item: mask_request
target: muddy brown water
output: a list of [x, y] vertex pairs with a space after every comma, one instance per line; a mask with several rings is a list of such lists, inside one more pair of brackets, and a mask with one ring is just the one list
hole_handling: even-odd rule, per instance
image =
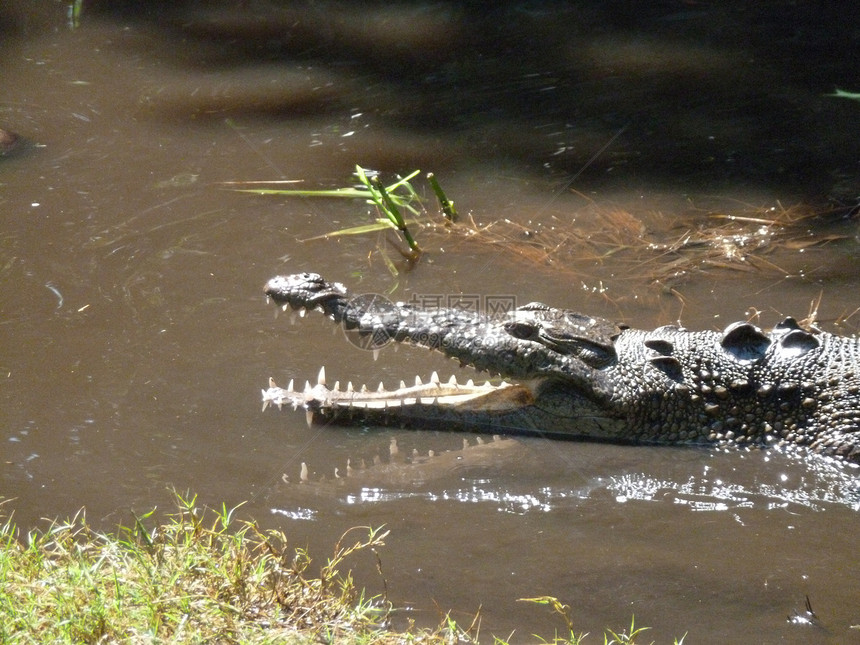
[[[758, 217], [802, 203], [843, 207], [857, 197], [857, 101], [824, 96], [856, 77], [856, 42], [835, 15], [805, 16], [790, 3], [767, 12], [737, 5], [656, 4], [637, 19], [619, 6], [501, 3], [490, 20], [453, 3], [377, 5], [249, 3], [195, 11], [191, 5], [92, 4], [74, 28], [63, 4], [8, 3], [0, 15], [3, 80], [0, 126], [21, 136], [16, 147], [0, 160], [0, 493], [23, 528], [85, 508], [89, 521], [107, 530], [150, 508], [171, 509], [171, 488], [195, 492], [203, 504], [245, 504], [241, 510], [324, 559], [341, 533], [353, 526], [386, 526], [392, 531], [381, 557], [395, 624], [436, 625], [443, 608], [464, 624], [481, 608], [481, 632], [524, 643], [563, 624], [518, 598], [553, 595], [570, 605], [577, 630], [596, 632], [635, 621], [661, 643], [688, 632], [687, 643], [734, 642], [840, 643], [860, 640], [856, 548], [860, 506], [857, 471], [832, 463], [805, 464], [778, 454], [603, 445], [528, 439], [482, 447], [480, 457], [443, 458], [413, 476], [369, 473], [357, 480], [334, 480], [334, 469], [387, 454], [393, 437], [404, 454], [461, 449], [463, 434], [369, 428], [307, 427], [302, 413], [260, 411], [259, 392], [269, 379], [312, 378], [324, 363], [331, 379], [395, 382], [432, 371], [468, 377], [468, 371], [414, 349], [384, 350], [376, 362], [315, 314], [293, 323], [266, 304], [260, 288], [274, 274], [313, 270], [356, 289], [402, 299], [485, 294], [566, 306], [648, 327], [680, 320], [689, 327], [718, 328], [759, 311], [763, 325], [807, 313], [815, 300], [822, 324], [851, 334], [858, 287], [856, 227], [849, 216], [806, 222], [774, 241], [770, 229], [713, 216], [729, 213]], [[394, 278], [384, 265], [383, 252], [405, 267], [379, 235], [299, 242], [365, 218], [363, 204], [260, 197], [225, 191], [218, 181], [301, 178], [309, 188], [345, 185], [355, 163], [387, 173], [434, 170], [463, 213], [507, 231], [502, 237], [418, 230], [427, 252], [418, 265]], [[361, 585], [382, 592], [374, 561], [354, 562]], [[308, 464], [315, 484], [297, 484], [301, 462]], [[803, 622], [807, 595], [818, 624]]]

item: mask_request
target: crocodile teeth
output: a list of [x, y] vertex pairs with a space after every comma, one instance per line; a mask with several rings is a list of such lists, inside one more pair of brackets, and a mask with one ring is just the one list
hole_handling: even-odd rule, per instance
[[322, 366], [319, 371], [317, 380], [317, 384], [320, 385], [324, 386], [326, 385], [326, 381], [325, 368], [326, 367]]
[[301, 482], [308, 482], [309, 478], [308, 468], [305, 462], [301, 462], [300, 479]]
[[433, 371], [431, 375], [430, 382], [431, 384], [436, 385], [440, 385], [440, 379], [437, 372]]
[[376, 349], [373, 349], [373, 360], [376, 361], [377, 361], [379, 356], [380, 351], [378, 348], [374, 348]]
[[312, 388], [309, 382], [310, 381], [306, 381], [303, 393], [308, 394], [312, 392]]
[[448, 385], [454, 387], [458, 387], [458, 383], [455, 374], [454, 376], [453, 373], [448, 382]]
[[379, 385], [376, 392], [383, 393], [386, 391], [384, 387], [384, 384], [380, 381]]
[[[294, 379], [291, 379], [286, 390], [291, 393], [294, 392]], [[274, 381], [270, 379], [270, 385], [274, 387]]]
[[305, 317], [307, 313], [307, 309], [303, 307], [298, 310], [298, 314], [299, 318], [303, 318]]
[[277, 386], [273, 378], [274, 377], [269, 377], [269, 387], [272, 388], [276, 388]]
[[354, 389], [352, 381], [349, 381], [346, 388], [346, 392], [350, 393], [354, 392]]
[[339, 392], [340, 390], [340, 382], [338, 381], [336, 381], [332, 389], [332, 391]]
[[401, 380], [400, 383], [399, 388], [402, 389], [406, 389], [406, 385], [404, 380]]
[[311, 427], [313, 423], [314, 415], [313, 411], [311, 410], [306, 410], [306, 422], [309, 428], [310, 427]]
[[415, 380], [415, 387], [423, 385], [422, 381], [420, 377], [421, 376], [416, 375]]
[[270, 403], [270, 400], [266, 398], [267, 393], [266, 390], [261, 390], [263, 398], [262, 407], [262, 411], [265, 412], [268, 407]]

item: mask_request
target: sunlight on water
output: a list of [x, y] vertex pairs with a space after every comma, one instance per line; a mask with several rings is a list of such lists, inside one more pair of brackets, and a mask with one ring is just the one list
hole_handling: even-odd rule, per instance
[[465, 503], [487, 503], [495, 505], [497, 509], [502, 512], [521, 514], [530, 511], [549, 511], [553, 509], [550, 500], [534, 494], [525, 493], [519, 494], [508, 491], [485, 488], [478, 486], [456, 489], [437, 492], [425, 492], [419, 493], [411, 492], [388, 491], [378, 488], [365, 488], [355, 495], [349, 495], [345, 500], [347, 504], [377, 503], [416, 498], [431, 502], [448, 501], [453, 501]]
[[288, 518], [292, 520], [304, 520], [304, 521], [317, 519], [318, 512], [314, 510], [306, 508], [287, 509], [273, 508], [271, 510], [272, 514]]
[[[406, 500], [429, 502], [457, 502], [465, 504], [488, 504], [499, 512], [521, 515], [532, 512], [548, 513], [569, 510], [571, 506], [602, 498], [602, 493], [607, 491], [616, 503], [645, 502], [665, 503], [684, 506], [693, 511], [715, 512], [754, 508], [765, 510], [806, 508], [817, 512], [833, 506], [841, 506], [860, 511], [860, 486], [852, 470], [837, 462], [820, 459], [810, 466], [799, 470], [796, 463], [788, 462], [785, 470], [761, 471], [754, 473], [751, 480], [733, 471], [735, 466], [723, 464], [703, 466], [700, 475], [687, 475], [681, 480], [640, 471], [624, 473], [604, 477], [597, 476], [585, 484], [569, 488], [559, 483], [537, 487], [526, 486], [514, 479], [500, 477], [472, 480], [464, 479], [450, 487], [441, 483], [422, 485], [420, 490], [391, 486], [363, 486], [351, 491], [329, 491], [329, 497], [349, 506], [368, 504], [382, 504]], [[316, 520], [316, 512], [301, 509], [296, 511], [272, 510], [293, 519]], [[762, 463], [770, 463], [771, 457], [761, 456]]]
[[860, 488], [855, 474], [842, 464], [818, 460], [817, 464], [804, 475], [790, 475], [784, 472], [763, 472], [751, 482], [726, 481], [709, 473], [712, 469], [706, 465], [701, 476], [691, 475], [686, 481], [671, 481], [643, 473], [631, 473], [608, 478], [606, 487], [619, 503], [634, 501], [666, 501], [687, 506], [694, 511], [721, 511], [756, 507], [768, 509], [779, 508], [806, 507], [813, 510], [822, 510], [831, 505], [841, 505], [860, 511]]

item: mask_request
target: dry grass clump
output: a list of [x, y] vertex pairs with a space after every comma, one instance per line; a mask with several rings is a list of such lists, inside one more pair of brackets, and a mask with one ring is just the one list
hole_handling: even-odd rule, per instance
[[849, 234], [839, 229], [830, 229], [827, 214], [802, 206], [785, 208], [781, 205], [756, 209], [749, 207], [737, 211], [692, 209], [669, 215], [658, 212], [639, 213], [589, 202], [584, 208], [563, 217], [555, 213], [519, 222], [504, 218], [482, 223], [470, 216], [457, 227], [432, 225], [433, 229], [447, 234], [449, 248], [465, 242], [490, 246], [537, 267], [552, 267], [553, 272], [575, 275], [594, 275], [594, 268], [611, 259], [614, 267], [625, 266], [636, 279], [664, 285], [712, 268], [736, 271], [755, 271], [784, 276], [791, 272], [769, 257], [777, 251], [799, 251], [847, 239]]
[[[371, 207], [372, 220], [312, 237], [308, 240], [395, 230], [408, 247], [403, 248], [390, 238], [409, 268], [420, 258], [422, 248], [437, 246], [449, 251], [464, 245], [480, 247], [536, 268], [549, 267], [556, 276], [594, 280], [595, 268], [612, 259], [613, 281], [619, 280], [619, 268], [626, 268], [627, 275], [665, 288], [674, 286], [691, 275], [712, 269], [758, 271], [770, 275], [788, 276], [793, 272], [774, 257], [776, 251], [802, 251], [852, 237], [840, 224], [845, 210], [829, 212], [800, 205], [786, 208], [781, 205], [757, 207], [744, 203], [705, 209], [690, 205], [680, 213], [636, 212], [599, 203], [574, 191], [584, 202], [582, 207], [563, 213], [546, 209], [517, 218], [487, 218], [471, 213], [459, 215], [431, 172], [426, 177], [438, 202], [440, 218], [431, 213], [410, 181], [419, 175], [417, 170], [384, 187], [377, 172], [355, 166], [359, 185], [331, 190], [284, 189], [280, 184], [293, 182], [240, 181], [224, 183], [233, 190], [264, 195], [359, 199]], [[382, 244], [376, 249], [393, 275], [400, 271]], [[421, 248], [412, 229], [420, 230]], [[411, 213], [408, 220], [401, 215], [401, 209]]]

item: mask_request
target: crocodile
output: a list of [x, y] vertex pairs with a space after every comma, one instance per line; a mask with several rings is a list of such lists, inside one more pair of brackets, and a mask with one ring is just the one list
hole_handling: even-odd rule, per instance
[[443, 381], [434, 373], [426, 383], [417, 377], [413, 386], [402, 382], [396, 389], [327, 385], [324, 367], [313, 385], [278, 387], [272, 379], [262, 393], [264, 410], [271, 405], [305, 409], [309, 422], [380, 424], [466, 430], [494, 434], [519, 434], [625, 443], [737, 446], [778, 446], [860, 463], [860, 340], [802, 326], [788, 317], [766, 332], [750, 322], [735, 322], [722, 331], [691, 331], [675, 324], [644, 331], [608, 320], [533, 302], [494, 316], [458, 308], [431, 309], [367, 296], [351, 297], [343, 284], [325, 280], [315, 272], [273, 277], [265, 286], [265, 294], [279, 307], [302, 314], [316, 309], [342, 326], [353, 341], [377, 351], [388, 342], [405, 343], [436, 350], [466, 366], [491, 374], [486, 383]]

